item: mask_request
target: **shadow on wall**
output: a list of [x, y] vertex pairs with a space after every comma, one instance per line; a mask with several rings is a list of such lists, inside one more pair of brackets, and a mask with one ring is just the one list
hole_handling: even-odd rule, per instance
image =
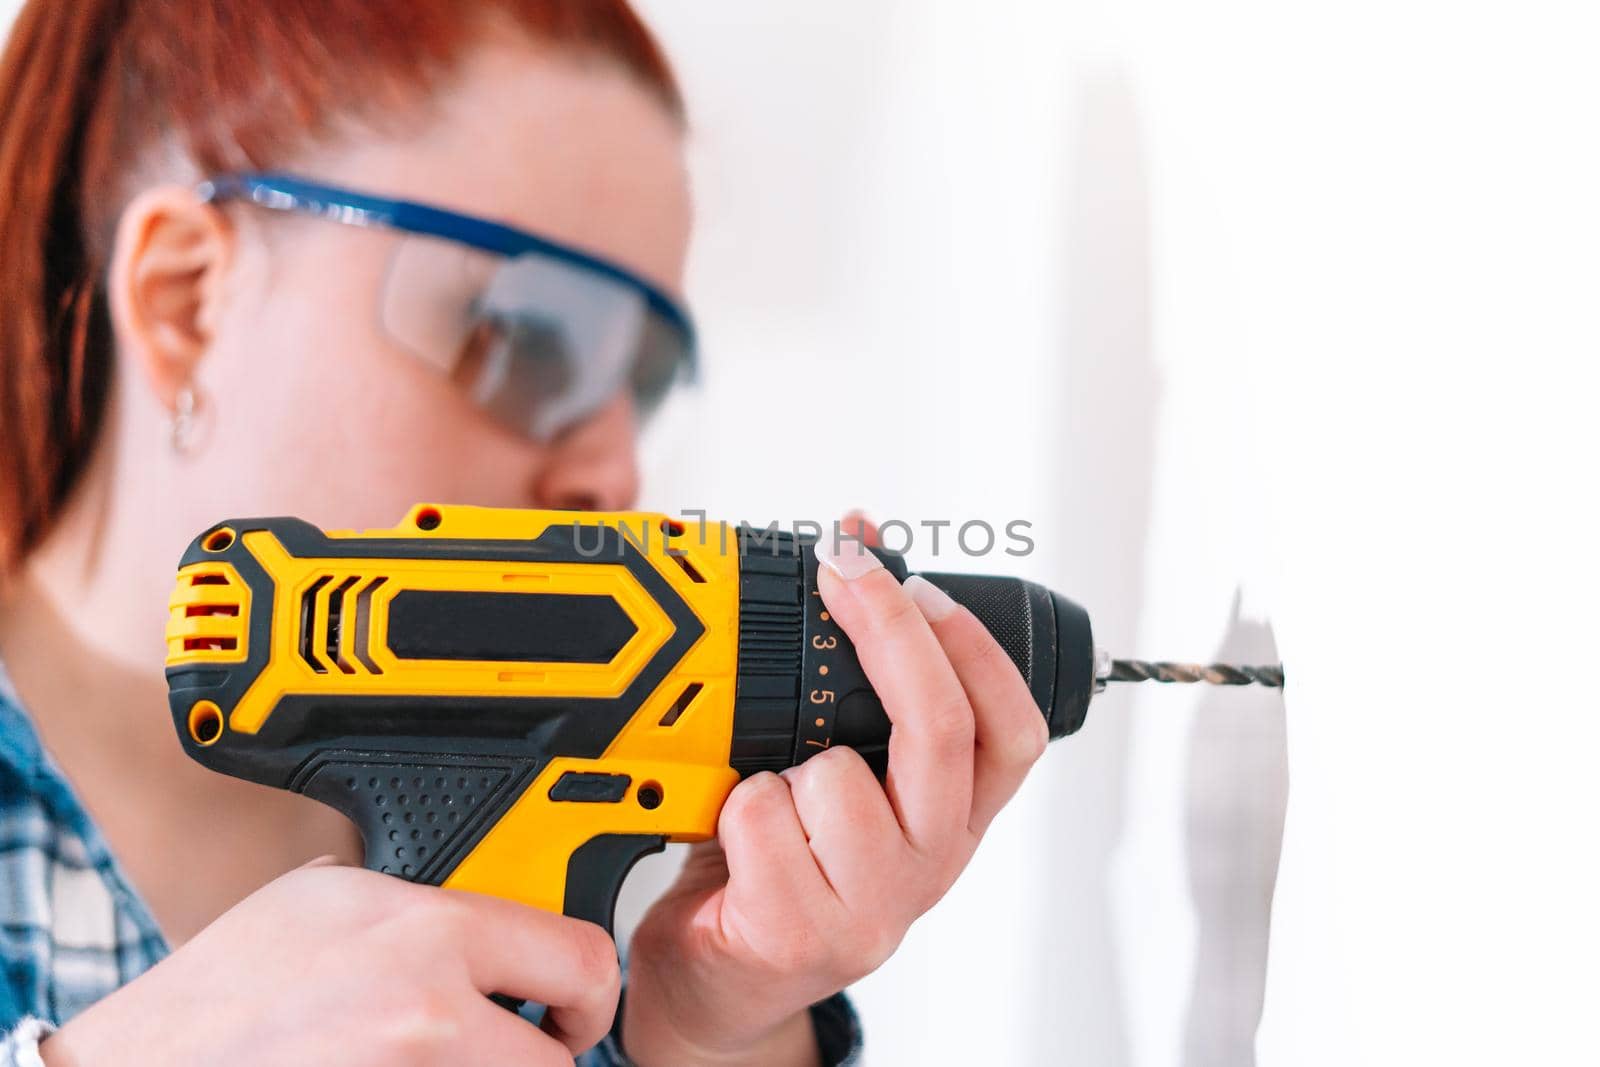
[[[1147, 170], [1141, 125], [1131, 84], [1121, 72], [1112, 69], [1084, 79], [1076, 86], [1077, 111], [1068, 164], [1064, 354], [1055, 446], [1063, 476], [1054, 526], [1063, 532], [1062, 587], [1090, 611], [1101, 648], [1133, 647], [1143, 593], [1161, 383], [1152, 359], [1150, 231]], [[1129, 1043], [1108, 889], [1111, 860], [1124, 826], [1123, 798], [1130, 739], [1127, 717], [1102, 708], [1059, 756], [1048, 802], [1061, 830], [1044, 852], [1047, 892], [1038, 984], [1049, 1031], [1040, 1035], [1038, 1062], [1122, 1066], [1129, 1062]]]
[[[1186, 793], [1188, 864], [1197, 922], [1196, 961], [1184, 1038], [1184, 1067], [1249, 1067], [1255, 1063], [1254, 1047], [1264, 996], [1271, 905], [1282, 842], [1288, 789], [1285, 707], [1282, 690], [1243, 687], [1208, 689], [1199, 700], [1189, 741], [1189, 762]], [[1239, 619], [1240, 597], [1236, 594], [1226, 633], [1214, 660], [1258, 665], [1280, 662], [1271, 624]]]

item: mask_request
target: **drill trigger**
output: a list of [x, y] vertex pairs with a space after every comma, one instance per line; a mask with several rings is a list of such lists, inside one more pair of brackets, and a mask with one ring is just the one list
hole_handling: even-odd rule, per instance
[[624, 834], [611, 833], [596, 835], [574, 851], [569, 861], [564, 893], [563, 914], [595, 923], [614, 937], [614, 916], [616, 904], [624, 880], [634, 865], [645, 856], [664, 851], [667, 836], [656, 834]]

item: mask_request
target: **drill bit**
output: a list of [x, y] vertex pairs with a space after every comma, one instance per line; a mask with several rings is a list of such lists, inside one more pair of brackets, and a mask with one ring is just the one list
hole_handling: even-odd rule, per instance
[[1109, 672], [1103, 676], [1105, 681], [1118, 682], [1204, 683], [1233, 686], [1253, 684], [1278, 688], [1284, 687], [1284, 670], [1281, 664], [1266, 666], [1239, 666], [1223, 664], [1196, 664], [1119, 659], [1110, 661]]

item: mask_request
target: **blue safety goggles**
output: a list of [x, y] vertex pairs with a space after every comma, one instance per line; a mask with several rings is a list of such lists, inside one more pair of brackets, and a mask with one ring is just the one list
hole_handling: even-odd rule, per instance
[[378, 309], [385, 334], [465, 390], [472, 400], [506, 427], [544, 442], [595, 414], [626, 390], [642, 425], [679, 381], [693, 380], [697, 372], [695, 331], [687, 312], [663, 291], [625, 268], [587, 252], [503, 224], [418, 203], [374, 197], [278, 174], [248, 173], [212, 178], [196, 190], [206, 202], [241, 201], [271, 210], [312, 215], [340, 223], [395, 231], [402, 236], [388, 266]]

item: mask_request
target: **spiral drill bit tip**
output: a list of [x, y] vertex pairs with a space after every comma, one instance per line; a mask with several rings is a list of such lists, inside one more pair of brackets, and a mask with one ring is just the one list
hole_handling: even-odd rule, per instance
[[1105, 677], [1105, 681], [1116, 682], [1204, 683], [1233, 686], [1253, 684], [1277, 688], [1284, 687], [1284, 670], [1281, 664], [1268, 666], [1238, 666], [1223, 664], [1195, 664], [1117, 659], [1111, 661], [1109, 673]]

